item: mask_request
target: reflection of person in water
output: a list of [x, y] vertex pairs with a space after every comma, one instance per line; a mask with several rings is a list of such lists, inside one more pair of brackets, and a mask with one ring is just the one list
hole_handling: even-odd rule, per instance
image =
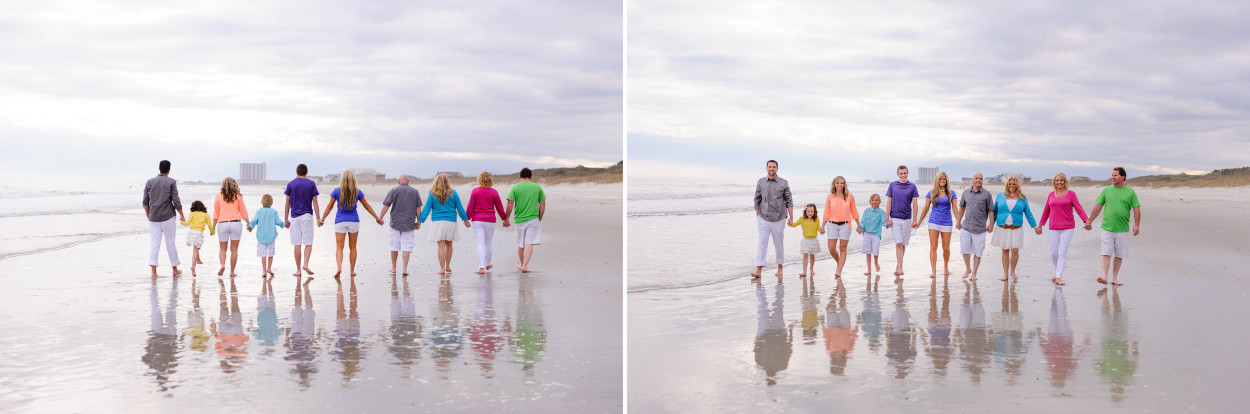
[[438, 293], [438, 300], [432, 322], [432, 327], [429, 344], [432, 352], [432, 357], [442, 379], [450, 379], [450, 371], [453, 361], [458, 355], [463, 346], [463, 337], [460, 325], [458, 310], [455, 306], [452, 287], [449, 275], [443, 275], [440, 282]]
[[219, 279], [220, 292], [219, 297], [220, 308], [219, 319], [213, 326], [213, 330], [216, 341], [215, 349], [220, 359], [220, 368], [227, 373], [232, 373], [237, 371], [247, 359], [247, 345], [248, 337], [244, 332], [242, 314], [238, 302], [238, 293], [234, 278], [231, 278], [229, 301], [227, 303], [226, 288], [223, 281]]
[[991, 351], [992, 347], [985, 319], [985, 312], [979, 294], [979, 290], [975, 282], [965, 283], [966, 289], [960, 312], [960, 321], [959, 328], [955, 333], [956, 342], [960, 350], [960, 357], [965, 368], [969, 372], [973, 383], [979, 383], [983, 372], [990, 363]]
[[852, 327], [850, 315], [846, 305], [846, 293], [841, 278], [837, 278], [835, 292], [830, 296], [826, 311], [826, 316], [823, 329], [826, 351], [830, 358], [830, 372], [835, 375], [843, 376], [858, 333], [858, 326]]
[[800, 323], [803, 341], [804, 345], [815, 345], [818, 333], [818, 329], [820, 325], [818, 309], [819, 305], [819, 298], [816, 294], [815, 285], [814, 287], [815, 278], [802, 280], [803, 286], [800, 302], [802, 311]]
[[785, 327], [783, 306], [784, 302], [784, 291], [782, 283], [777, 283], [774, 288], [775, 292], [774, 300], [770, 309], [768, 305], [765, 291], [758, 279], [753, 279], [756, 286], [758, 323], [754, 348], [755, 360], [758, 366], [765, 370], [767, 385], [775, 385], [777, 374], [787, 368], [792, 352], [792, 337]]
[[360, 339], [360, 322], [357, 310], [357, 292], [355, 279], [351, 278], [349, 282], [349, 307], [345, 307], [344, 293], [341, 280], [336, 279], [337, 287], [337, 294], [336, 323], [335, 334], [337, 338], [333, 355], [342, 365], [342, 378], [344, 386], [349, 384], [360, 370], [361, 363], [364, 358], [365, 350]]
[[193, 277], [191, 290], [193, 303], [193, 308], [188, 311], [188, 325], [183, 331], [182, 337], [191, 336], [189, 348], [195, 351], [203, 351], [207, 349], [210, 337], [207, 331], [205, 320], [200, 304], [200, 289], [196, 280]]
[[411, 378], [411, 367], [421, 356], [422, 325], [420, 318], [416, 315], [415, 306], [407, 278], [402, 278], [402, 295], [396, 276], [392, 273], [390, 312], [391, 317], [389, 350], [395, 356], [398, 365], [402, 367], [404, 371], [403, 378]]
[[1045, 334], [1040, 333], [1042, 328], [1038, 328], [1039, 343], [1047, 362], [1047, 370], [1051, 378], [1051, 385], [1058, 389], [1065, 388], [1067, 380], [1075, 370], [1079, 359], [1074, 353], [1074, 340], [1072, 331], [1068, 324], [1065, 302], [1062, 289], [1056, 287], [1052, 298], [1049, 323]]
[[880, 348], [880, 337], [882, 333], [882, 313], [880, 307], [877, 289], [877, 283], [875, 279], [870, 276], [866, 284], [866, 288], [862, 295], [863, 309], [859, 317], [859, 322], [863, 330], [865, 337], [868, 341], [869, 349], [875, 352]]
[[269, 354], [273, 352], [272, 347], [276, 346], [279, 334], [276, 311], [276, 302], [272, 286], [272, 279], [268, 278], [264, 278], [262, 282], [262, 291], [260, 295], [257, 299], [257, 326], [253, 331], [253, 336], [257, 341], [258, 345], [266, 347], [270, 347], [263, 350], [263, 354]]
[[287, 337], [287, 354], [283, 359], [294, 362], [290, 372], [298, 377], [300, 386], [306, 390], [311, 384], [311, 376], [318, 371], [316, 361], [317, 351], [314, 347], [315, 321], [316, 317], [310, 292], [307, 285], [312, 279], [311, 277], [306, 280], [297, 279], [291, 322]]
[[1111, 394], [1112, 400], [1118, 402], [1123, 400], [1125, 396], [1125, 386], [1130, 385], [1138, 366], [1138, 347], [1136, 341], [1130, 341], [1129, 325], [1126, 314], [1123, 310], [1118, 293], [1118, 288], [1112, 287], [1109, 300], [1106, 287], [1097, 294], [1101, 299], [1102, 327], [1101, 354], [1096, 364], [1100, 375], [1106, 383], [1111, 386]]
[[890, 322], [887, 326], [887, 356], [895, 370], [895, 378], [900, 379], [906, 378], [917, 354], [915, 337], [910, 321], [910, 314], [906, 307], [906, 300], [903, 294], [903, 283], [897, 283], [897, 293], [894, 310]]
[[533, 281], [529, 275], [523, 275], [519, 277], [518, 292], [518, 308], [517, 312], [515, 337], [511, 343], [514, 362], [523, 364], [523, 371], [528, 375], [533, 375], [535, 365], [542, 359], [547, 341], [547, 331], [543, 320], [542, 307], [534, 295]]
[[1002, 300], [1002, 312], [994, 314], [993, 334], [994, 359], [1003, 366], [1007, 375], [1006, 380], [1008, 385], [1015, 385], [1025, 364], [1025, 356], [1032, 341], [1032, 333], [1025, 335], [1023, 329], [1023, 320], [1016, 291], [1016, 284], [1012, 283], [1003, 289]]
[[942, 377], [946, 375], [947, 367], [952, 357], [951, 336], [952, 323], [950, 313], [950, 291], [945, 279], [942, 284], [941, 307], [938, 306], [939, 296], [937, 290], [937, 280], [933, 278], [929, 295], [928, 331], [929, 337], [925, 351], [933, 363], [935, 375]]
[[164, 392], [168, 391], [172, 388], [168, 383], [178, 364], [179, 343], [176, 317], [177, 297], [178, 292], [177, 287], [178, 278], [172, 278], [169, 301], [164, 312], [161, 311], [156, 277], [151, 280], [150, 295], [150, 328], [144, 354], [141, 359], [151, 370], [150, 375], [154, 377], [159, 391]]
[[498, 320], [493, 302], [493, 283], [491, 277], [481, 277], [479, 281], [476, 313], [469, 329], [469, 340], [481, 370], [482, 377], [493, 378], [493, 371], [494, 363], [497, 353], [503, 348], [505, 341], [504, 335], [500, 331], [500, 324]]

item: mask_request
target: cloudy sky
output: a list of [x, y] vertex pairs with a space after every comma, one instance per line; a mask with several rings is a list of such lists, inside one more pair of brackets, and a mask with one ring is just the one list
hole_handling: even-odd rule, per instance
[[1128, 168], [1129, 176], [1203, 171], [1250, 165], [1250, 18], [1250, 3], [1221, 1], [1051, 2], [944, 1], [827, 1], [751, 2], [631, 0], [629, 4], [628, 57], [628, 155], [631, 175], [681, 174], [746, 179], [762, 175], [767, 158], [779, 159], [783, 176], [892, 178], [896, 165], [938, 166], [955, 176], [1012, 171], [1046, 179], [1059, 171], [1105, 179], [1116, 164]]
[[621, 2], [608, 0], [472, 1], [102, 1], [51, 0], [36, 2], [7, 2], [0, 6], [0, 139], [4, 148], [0, 170], [10, 175], [37, 172], [69, 177], [84, 174], [123, 178], [151, 176], [160, 158], [174, 161], [175, 176], [185, 179], [217, 179], [238, 174], [239, 162], [268, 162], [271, 180], [289, 177], [298, 162], [307, 162], [315, 176], [352, 167], [372, 167], [393, 175], [404, 172], [431, 177], [436, 170], [515, 171], [522, 167], [603, 166], [622, 160], [623, 12]]

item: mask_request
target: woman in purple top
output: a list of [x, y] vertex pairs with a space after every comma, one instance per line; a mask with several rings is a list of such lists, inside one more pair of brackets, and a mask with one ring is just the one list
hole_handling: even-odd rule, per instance
[[1063, 173], [1058, 173], [1052, 180], [1054, 191], [1049, 194], [1039, 224], [1034, 228], [1037, 234], [1042, 234], [1042, 227], [1046, 225], [1049, 218], [1049, 234], [1052, 263], [1055, 267], [1055, 276], [1051, 281], [1057, 285], [1064, 285], [1062, 278], [1069, 244], [1076, 225], [1073, 214], [1073, 210], [1082, 218], [1082, 222], [1087, 221], [1088, 218], [1074, 191], [1069, 191], [1067, 176]]
[[477, 274], [481, 275], [494, 267], [491, 263], [493, 234], [495, 229], [495, 219], [496, 213], [502, 219], [504, 228], [510, 225], [504, 211], [503, 205], [497, 190], [493, 189], [493, 179], [491, 173], [483, 171], [477, 178], [478, 187], [472, 190], [467, 207], [467, 211], [475, 234], [479, 267]]
[[930, 247], [931, 278], [936, 278], [937, 245], [940, 237], [943, 253], [944, 275], [949, 275], [950, 242], [953, 230], [953, 215], [959, 215], [959, 209], [957, 203], [957, 197], [954, 192], [949, 189], [948, 176], [946, 172], [939, 172], [934, 180], [932, 189], [926, 195], [926, 204], [919, 218], [922, 222], [932, 207], [933, 215], [929, 217], [928, 228]]

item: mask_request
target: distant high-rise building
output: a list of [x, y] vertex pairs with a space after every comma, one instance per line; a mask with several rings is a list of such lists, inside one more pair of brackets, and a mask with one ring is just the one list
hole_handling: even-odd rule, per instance
[[930, 185], [936, 177], [939, 171], [939, 167], [918, 167], [918, 172], [914, 179], [914, 181], [920, 185]]
[[242, 184], [256, 184], [263, 183], [266, 179], [266, 163], [262, 162], [263, 163], [240, 163], [240, 170], [238, 182]]

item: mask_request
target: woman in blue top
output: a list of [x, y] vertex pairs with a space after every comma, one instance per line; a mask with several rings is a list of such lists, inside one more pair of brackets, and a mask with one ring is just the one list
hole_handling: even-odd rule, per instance
[[431, 219], [432, 230], [429, 239], [438, 243], [438, 257], [440, 269], [438, 274], [442, 275], [451, 272], [450, 265], [453, 249], [453, 242], [458, 239], [458, 233], [455, 225], [458, 217], [463, 221], [463, 225], [467, 228], [471, 227], [469, 218], [456, 192], [451, 187], [445, 174], [438, 174], [434, 180], [423, 207], [418, 222], [426, 223], [427, 218]]
[[939, 237], [942, 243], [944, 270], [944, 275], [949, 276], [950, 241], [953, 229], [953, 219], [952, 212], [958, 216], [959, 210], [956, 202], [957, 197], [954, 192], [949, 189], [948, 176], [946, 172], [939, 172], [934, 180], [932, 189], [926, 195], [926, 203], [919, 220], [924, 220], [925, 216], [933, 209], [933, 215], [929, 216], [928, 227], [930, 246], [931, 278], [936, 278], [936, 263], [937, 257], [936, 253]]
[[1000, 280], [1005, 281], [1010, 277], [1014, 280], [1019, 280], [1015, 270], [1019, 259], [1019, 249], [1023, 244], [1024, 231], [1022, 227], [1026, 218], [1030, 228], [1036, 227], [1036, 222], [1031, 212], [1027, 198], [1021, 191], [1018, 178], [1013, 176], [1007, 179], [1004, 192], [997, 194], [995, 202], [995, 210], [996, 224], [1000, 229], [993, 234], [992, 244], [1002, 249], [1002, 260], [1004, 275]]
[[[360, 205], [364, 207], [380, 226], [385, 222], [377, 215], [365, 199], [364, 192], [358, 189], [354, 173], [350, 170], [345, 170], [340, 179], [340, 185], [331, 192], [331, 200], [319, 221], [322, 225], [337, 202], [338, 207], [335, 220], [336, 254], [337, 270], [333, 278], [338, 279], [341, 273], [343, 257], [344, 239], [347, 238], [350, 250], [350, 268], [352, 277], [356, 276], [355, 268], [357, 254], [356, 249], [356, 244], [359, 228], [359, 219], [356, 202], [359, 201]], [[355, 197], [343, 195], [355, 195]]]

